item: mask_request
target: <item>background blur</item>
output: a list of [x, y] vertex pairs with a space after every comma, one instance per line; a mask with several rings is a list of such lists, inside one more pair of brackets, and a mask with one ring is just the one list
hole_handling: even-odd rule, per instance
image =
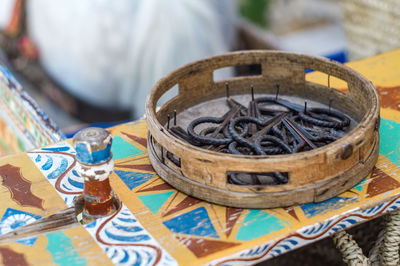
[[[167, 73], [185, 64], [209, 56], [239, 49], [277, 49], [327, 57], [342, 62], [367, 57], [400, 47], [400, 23], [397, 18], [400, 13], [400, 1], [358, 0], [217, 0], [118, 0], [114, 1], [72, 0], [1, 0], [0, 5], [0, 39], [1, 59], [12, 71], [44, 110], [68, 136], [78, 129], [90, 124], [108, 126], [123, 121], [140, 118], [144, 112], [145, 97], [153, 85]], [[220, 73], [221, 78], [232, 73]]]

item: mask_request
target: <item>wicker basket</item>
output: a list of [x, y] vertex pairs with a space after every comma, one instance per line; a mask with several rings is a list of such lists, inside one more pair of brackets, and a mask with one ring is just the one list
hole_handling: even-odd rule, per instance
[[[362, 75], [344, 66], [326, 59], [282, 52], [257, 50], [238, 52], [207, 58], [182, 67], [163, 78], [153, 87], [147, 99], [146, 116], [149, 131], [148, 142], [148, 150], [151, 163], [158, 174], [166, 181], [184, 193], [222, 205], [245, 208], [265, 208], [285, 206], [302, 203], [323, 201], [345, 191], [356, 184], [371, 170], [377, 159], [379, 140], [379, 107], [378, 96], [373, 85]], [[260, 95], [275, 95], [276, 90], [275, 85], [277, 81], [281, 85], [279, 95], [294, 96], [315, 101], [324, 104], [328, 103], [330, 93], [334, 99], [332, 107], [341, 110], [358, 122], [357, 126], [344, 137], [326, 146], [310, 151], [287, 155], [255, 156], [225, 154], [193, 146], [177, 138], [166, 129], [167, 115], [176, 110], [179, 123], [185, 115], [191, 116], [190, 108], [204, 103], [204, 114], [217, 106], [213, 100], [225, 99], [225, 80], [217, 81], [213, 80], [213, 72], [222, 67], [259, 64], [263, 72], [259, 75], [235, 77], [229, 79], [231, 96], [244, 97], [248, 92], [251, 83]], [[287, 184], [276, 186], [240, 186], [229, 184], [226, 177], [229, 172], [257, 173], [286, 172], [290, 178]], [[305, 80], [305, 69], [312, 69], [326, 73], [347, 82], [349, 90], [347, 94]], [[175, 87], [179, 87], [178, 93], [156, 112], [155, 108], [160, 98]], [[180, 163], [176, 164], [166, 156], [167, 151], [177, 156]]]

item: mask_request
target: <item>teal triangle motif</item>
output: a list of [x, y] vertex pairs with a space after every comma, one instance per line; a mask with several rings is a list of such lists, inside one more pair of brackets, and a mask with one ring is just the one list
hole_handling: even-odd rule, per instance
[[354, 187], [353, 188], [360, 192], [361, 192], [365, 184], [364, 185], [364, 181], [366, 181], [366, 178], [365, 178], [361, 181]]
[[399, 166], [400, 164], [400, 141], [398, 137], [400, 133], [400, 123], [396, 122], [397, 121], [388, 120], [381, 118], [380, 126], [379, 133], [380, 131], [380, 136], [379, 153], [383, 155], [393, 163]]
[[268, 213], [261, 210], [255, 209], [251, 209], [248, 214], [245, 218], [235, 238], [240, 241], [249, 241], [260, 237], [280, 230], [284, 228], [289, 225], [286, 221], [280, 219]]
[[111, 150], [113, 155], [113, 160], [117, 160], [125, 158], [138, 156], [144, 154], [144, 152], [132, 144], [125, 140], [119, 136], [116, 136], [113, 138]]
[[174, 192], [172, 191], [170, 192], [160, 193], [145, 195], [138, 196], [139, 198], [147, 208], [155, 214], [158, 212], [161, 207], [168, 199]]

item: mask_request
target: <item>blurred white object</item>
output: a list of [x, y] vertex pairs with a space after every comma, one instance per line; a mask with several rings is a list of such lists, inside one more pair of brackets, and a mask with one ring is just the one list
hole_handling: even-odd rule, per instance
[[144, 113], [145, 97], [153, 85], [163, 76], [174, 69], [194, 60], [228, 51], [234, 37], [234, 32], [236, 13], [236, 1], [226, 0], [115, 0], [111, 1], [99, 0], [28, 0], [27, 5], [28, 32], [39, 48], [41, 62], [50, 75], [70, 92], [81, 99], [96, 105], [118, 109], [130, 109], [135, 117]]
[[14, 8], [17, 1], [15, 0], [1, 0], [0, 3], [0, 30], [5, 30], [11, 21], [13, 13]]
[[337, 23], [330, 24], [325, 24], [318, 27], [312, 27], [307, 29], [301, 30], [296, 31], [291, 33], [280, 36], [278, 38], [280, 44], [280, 48], [284, 50], [318, 56], [329, 56], [345, 51], [346, 45], [345, 36], [341, 24]]

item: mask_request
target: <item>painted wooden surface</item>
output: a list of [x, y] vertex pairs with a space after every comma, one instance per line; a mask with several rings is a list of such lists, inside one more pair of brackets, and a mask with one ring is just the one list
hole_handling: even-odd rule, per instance
[[6, 67], [0, 65], [0, 152], [0, 156], [6, 155], [39, 147], [65, 139], [65, 136], [46, 114], [41, 109], [37, 104], [22, 87], [20, 83], [13, 76]]
[[[123, 209], [114, 216], [101, 219], [89, 225], [43, 235], [17, 242], [0, 245], [0, 256], [4, 264], [13, 265], [41, 264], [79, 265], [106, 264], [171, 265], [235, 264], [254, 263], [279, 255], [327, 236], [341, 229], [350, 227], [400, 207], [400, 138], [400, 75], [398, 71], [400, 64], [400, 50], [392, 52], [358, 62], [348, 64], [362, 73], [376, 85], [381, 99], [381, 139], [379, 159], [373, 172], [352, 189], [327, 201], [284, 208], [258, 210], [228, 208], [191, 198], [177, 191], [162, 181], [154, 172], [147, 157], [146, 142], [146, 124], [141, 120], [118, 126], [110, 130], [114, 137], [112, 149], [115, 161], [115, 172], [111, 176], [111, 184], [123, 203]], [[52, 146], [0, 159], [0, 174], [2, 182], [0, 188], [0, 234], [66, 208], [82, 189], [82, 180], [73, 169], [76, 163], [70, 140]], [[326, 82], [326, 78], [317, 73], [311, 73], [307, 79], [322, 83]], [[341, 84], [332, 81], [332, 86], [340, 88]]]

